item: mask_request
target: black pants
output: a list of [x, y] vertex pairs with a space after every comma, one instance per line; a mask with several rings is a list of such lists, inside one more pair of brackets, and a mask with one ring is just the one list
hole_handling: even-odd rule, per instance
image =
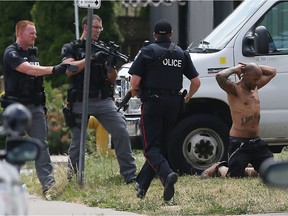
[[166, 159], [166, 151], [167, 137], [173, 128], [177, 120], [182, 101], [181, 103], [182, 98], [178, 95], [172, 95], [170, 96], [155, 96], [143, 102], [141, 112], [141, 124], [142, 138], [144, 149], [144, 155], [146, 159], [145, 163], [137, 177], [137, 181], [141, 188], [148, 190], [151, 182], [157, 173], [163, 185], [167, 177], [172, 171]]
[[231, 177], [244, 177], [245, 175], [245, 169], [249, 163], [253, 166], [256, 171], [259, 172], [259, 169], [264, 160], [268, 158], [273, 157], [273, 153], [268, 149], [268, 145], [264, 141], [259, 138], [253, 139], [246, 139], [235, 137], [230, 137], [230, 143], [228, 151], [229, 162], [228, 160], [229, 167], [227, 175]]

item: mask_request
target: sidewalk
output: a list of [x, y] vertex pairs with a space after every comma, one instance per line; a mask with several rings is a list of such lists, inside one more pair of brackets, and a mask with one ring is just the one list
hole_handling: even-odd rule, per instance
[[101, 215], [117, 216], [121, 215], [130, 216], [139, 216], [138, 214], [127, 212], [122, 211], [118, 211], [111, 209], [104, 209], [97, 207], [90, 207], [80, 204], [71, 203], [60, 201], [49, 201], [42, 199], [44, 198], [37, 197], [33, 195], [29, 195], [29, 201], [28, 216], [37, 215], [69, 215], [73, 216], [80, 215], [91, 215], [96, 216]]
[[[69, 203], [61, 201], [48, 201], [38, 197], [31, 195], [29, 195], [29, 207], [28, 216], [37, 215], [64, 215], [71, 216], [84, 215], [99, 216], [99, 215], [103, 216], [107, 215], [112, 216], [119, 216], [123, 215], [128, 216], [140, 216], [139, 214], [128, 212], [121, 211], [117, 211], [112, 209], [102, 209], [98, 207], [89, 207], [81, 204]], [[250, 215], [246, 214], [245, 216], [287, 216], [288, 214], [288, 213], [268, 213], [264, 214], [256, 214]], [[235, 215], [225, 215], [228, 216], [237, 216]]]
[[[95, 207], [89, 207], [85, 205], [82, 204], [70, 203], [62, 201], [48, 201], [42, 198], [43, 197], [38, 197], [33, 195], [29, 195], [29, 200], [28, 215], [64, 215], [69, 215], [73, 216], [80, 215], [98, 215], [103, 215], [116, 216], [121, 215], [134, 216], [138, 216], [138, 214], [110, 209]], [[68, 159], [68, 157], [67, 156], [57, 155], [52, 155], [51, 159], [53, 163], [67, 163]]]

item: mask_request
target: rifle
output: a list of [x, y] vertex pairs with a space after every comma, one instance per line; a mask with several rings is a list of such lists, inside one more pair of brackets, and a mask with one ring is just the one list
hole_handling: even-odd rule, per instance
[[118, 51], [120, 46], [116, 44], [114, 43], [116, 42], [110, 41], [107, 46], [103, 41], [93, 41], [92, 44], [100, 50], [105, 52], [109, 55], [112, 55], [116, 57], [120, 60], [126, 63], [130, 62], [129, 61], [129, 57]]
[[117, 109], [118, 113], [122, 107], [127, 104], [130, 99], [132, 96], [132, 95], [131, 91], [128, 91], [121, 102], [119, 103], [118, 110]]

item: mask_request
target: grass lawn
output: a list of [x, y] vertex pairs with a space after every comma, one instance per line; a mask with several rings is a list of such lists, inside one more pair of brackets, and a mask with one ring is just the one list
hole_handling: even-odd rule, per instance
[[[126, 185], [122, 177], [119, 173], [117, 159], [113, 156], [107, 156], [93, 154], [86, 156], [84, 178], [84, 186], [79, 186], [74, 178], [72, 182], [68, 183], [66, 177], [66, 163], [55, 163], [55, 175], [57, 183], [51, 191], [54, 200], [61, 200], [65, 201], [85, 204], [92, 207], [115, 208], [113, 209], [133, 212], [146, 215], [233, 215], [259, 213], [280, 212], [288, 212], [288, 189], [280, 189], [268, 187], [262, 183], [261, 178], [227, 179], [220, 178], [204, 179], [200, 179], [199, 176], [180, 176], [175, 186], [175, 196], [170, 202], [164, 202], [162, 197], [163, 189], [159, 179], [156, 177], [143, 200], [136, 198], [134, 184]], [[27, 186], [29, 193], [41, 196], [40, 184], [34, 172], [22, 176], [23, 180]], [[140, 169], [144, 161], [141, 151], [135, 151], [138, 170]], [[275, 154], [277, 158], [288, 159], [288, 151], [284, 151], [280, 154]], [[26, 164], [33, 168], [32, 164]]]

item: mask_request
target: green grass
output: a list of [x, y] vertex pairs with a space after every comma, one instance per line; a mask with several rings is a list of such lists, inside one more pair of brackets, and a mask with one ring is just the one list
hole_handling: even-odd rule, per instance
[[[75, 179], [69, 184], [66, 179], [66, 164], [59, 163], [55, 164], [55, 175], [57, 183], [51, 192], [55, 200], [64, 200], [70, 202], [81, 203], [90, 206], [106, 208], [113, 208], [117, 210], [127, 211], [145, 215], [233, 215], [259, 213], [280, 212], [288, 212], [288, 201], [287, 203], [288, 190], [273, 188], [265, 186], [259, 178], [231, 179], [216, 178], [203, 180], [196, 176], [181, 176], [175, 186], [175, 197], [169, 202], [164, 202], [162, 197], [163, 191], [163, 187], [157, 177], [153, 181], [144, 199], [137, 199], [135, 194], [134, 185], [126, 185], [122, 177], [119, 173], [117, 161], [115, 157], [107, 156], [93, 155], [86, 156], [84, 178], [84, 186], [78, 185]], [[34, 171], [31, 174], [22, 176], [22, 178], [28, 189], [29, 193], [41, 196], [40, 185]], [[137, 166], [139, 170], [144, 162], [141, 151], [136, 151]], [[278, 158], [288, 158], [288, 152], [284, 151], [276, 156]]]

